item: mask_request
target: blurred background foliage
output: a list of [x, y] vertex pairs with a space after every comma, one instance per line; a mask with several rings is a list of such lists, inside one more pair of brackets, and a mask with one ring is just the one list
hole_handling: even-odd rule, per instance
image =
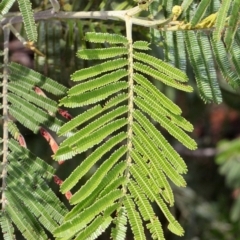
[[[184, 117], [194, 125], [193, 137], [198, 143], [198, 150], [191, 152], [178, 145], [172, 138], [168, 139], [186, 161], [189, 170], [186, 176], [187, 187], [179, 189], [173, 186], [176, 203], [172, 210], [180, 221], [185, 230], [185, 236], [180, 238], [166, 231], [165, 235], [167, 240], [240, 240], [240, 116], [240, 96], [238, 91], [233, 91], [221, 78], [219, 73], [219, 79], [224, 101], [221, 105], [211, 104], [205, 105], [195, 90], [192, 94], [180, 92], [156, 82], [158, 87], [181, 107]], [[32, 68], [69, 87], [71, 87], [70, 74], [81, 67], [86, 67], [86, 63], [75, 57], [77, 49], [85, 46], [84, 33], [88, 31], [95, 31], [121, 33], [125, 32], [124, 23], [120, 22], [89, 20], [75, 21], [71, 20], [65, 21], [55, 20], [50, 22], [42, 21], [38, 22], [39, 39], [36, 47], [43, 53], [45, 57], [37, 55], [25, 48], [13, 35], [10, 46], [10, 59]], [[35, 135], [26, 129], [21, 129], [30, 150], [48, 162], [54, 164], [58, 171], [57, 175], [64, 179], [80, 163], [85, 156], [79, 155], [74, 161], [66, 161], [62, 167], [51, 160], [52, 151], [40, 134]], [[135, 1], [111, 0], [60, 0], [61, 6], [65, 11], [116, 10], [126, 9], [136, 5]], [[137, 26], [133, 28], [135, 40], [148, 40], [152, 33], [149, 29]], [[158, 42], [154, 42], [151, 46], [154, 55], [160, 58], [164, 58], [164, 54], [160, 34]], [[32, 0], [34, 10], [39, 11], [50, 8], [49, 1], [44, 0]], [[194, 78], [191, 68], [187, 66], [188, 75], [190, 79], [190, 84], [196, 89]], [[109, 233], [105, 233], [100, 239], [109, 239]], [[77, 114], [83, 110], [79, 108], [78, 112], [70, 110], [71, 115]], [[16, 28], [23, 33], [22, 24]], [[17, 6], [13, 6], [12, 11], [18, 11]], [[53, 184], [51, 185], [57, 192], [58, 188]], [[183, 2], [175, 0], [175, 5]], [[127, 240], [132, 239], [130, 232]], [[160, 9], [156, 9], [155, 14], [159, 13]], [[167, 7], [166, 14], [168, 13], [170, 6]], [[59, 194], [60, 199], [66, 199]], [[59, 137], [58, 142], [62, 141]], [[17, 239], [21, 239], [20, 235]]]

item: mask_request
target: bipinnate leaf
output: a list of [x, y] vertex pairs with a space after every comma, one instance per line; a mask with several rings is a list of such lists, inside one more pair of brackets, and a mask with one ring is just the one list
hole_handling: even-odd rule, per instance
[[[72, 80], [79, 82], [68, 91], [68, 95], [61, 100], [60, 104], [70, 108], [86, 107], [82, 113], [61, 127], [59, 134], [72, 134], [60, 144], [59, 148], [54, 157], [57, 161], [69, 159], [76, 155], [89, 151], [91, 152], [61, 185], [61, 192], [65, 193], [76, 188], [69, 202], [75, 206], [67, 215], [63, 224], [55, 230], [55, 237], [62, 239], [75, 238], [80, 239], [84, 236], [89, 236], [102, 227], [104, 228], [112, 222], [114, 226], [111, 233], [113, 239], [125, 239], [127, 221], [129, 222], [135, 239], [146, 239], [144, 228], [145, 223], [154, 239], [164, 239], [162, 227], [150, 203], [155, 202], [161, 210], [168, 222], [168, 228], [180, 237], [183, 233], [183, 229], [173, 216], [168, 207], [174, 205], [174, 195], [168, 179], [178, 186], [184, 187], [186, 183], [182, 175], [188, 170], [183, 160], [161, 133], [158, 124], [189, 149], [196, 149], [196, 143], [186, 132], [192, 132], [193, 126], [181, 116], [181, 109], [156, 88], [147, 78], [151, 77], [167, 85], [183, 91], [192, 92], [192, 87], [186, 84], [188, 79], [185, 73], [165, 62], [140, 51], [149, 49], [149, 44], [143, 41], [126, 44], [127, 40], [121, 36], [108, 34], [94, 33], [88, 33], [86, 37], [87, 41], [106, 44], [107, 48], [84, 49], [78, 50], [78, 57], [88, 60], [96, 59], [101, 61], [89, 67], [78, 70], [72, 74]], [[90, 178], [80, 188], [76, 187], [78, 182], [92, 169], [95, 164], [100, 164]]]

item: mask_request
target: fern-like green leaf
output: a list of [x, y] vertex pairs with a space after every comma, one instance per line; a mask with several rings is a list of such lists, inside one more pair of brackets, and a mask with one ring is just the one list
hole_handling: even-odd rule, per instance
[[127, 112], [127, 110], [126, 106], [121, 106], [109, 112], [105, 114], [104, 114], [100, 117], [82, 129], [72, 136], [66, 139], [61, 145], [62, 146], [69, 146], [80, 143], [82, 139], [82, 138], [86, 137], [89, 133], [91, 133], [108, 123], [114, 120], [118, 117]]
[[[144, 176], [147, 177], [148, 185], [151, 186], [155, 193], [158, 194], [160, 193], [164, 200], [172, 206], [174, 202], [174, 198], [173, 193], [169, 184], [164, 174], [160, 168], [159, 163], [156, 163], [156, 161], [151, 161], [151, 163], [147, 164], [145, 160], [144, 162], [141, 156], [144, 155], [146, 151], [142, 146], [142, 142], [138, 141], [139, 140], [135, 140], [133, 141], [134, 147], [137, 149], [132, 151], [131, 156], [135, 162], [140, 168]], [[139, 153], [142, 153], [140, 157]]]
[[[46, 228], [52, 233], [57, 225], [57, 222], [63, 222], [63, 217], [66, 212], [65, 208], [63, 206], [49, 187], [45, 183], [42, 178], [35, 179], [26, 173], [26, 170], [21, 167], [19, 163], [15, 162], [12, 157], [11, 159], [12, 163], [10, 164], [9, 171], [10, 176], [8, 182], [9, 188], [11, 185], [11, 190], [8, 191], [12, 196], [13, 192], [17, 194], [19, 199], [24, 202], [24, 203], [34, 214], [42, 224]], [[25, 172], [25, 177], [25, 178], [22, 177]], [[23, 192], [22, 188], [26, 189]], [[26, 184], [30, 182], [32, 184]], [[16, 178], [18, 180], [16, 183]]]
[[24, 111], [15, 106], [11, 106], [11, 109], [9, 109], [9, 113], [21, 123], [26, 127], [35, 133], [36, 133], [39, 131], [40, 125], [39, 127], [39, 123], [36, 119], [29, 115], [26, 115]]
[[48, 78], [41, 74], [37, 72], [19, 64], [15, 63], [12, 62], [9, 66], [10, 73], [9, 76], [9, 80], [19, 82], [20, 77], [25, 80], [23, 82], [27, 82], [33, 86], [37, 86], [57, 96], [62, 96], [66, 93], [67, 89], [66, 87], [49, 78]]
[[0, 4], [0, 11], [2, 15], [4, 15], [9, 12], [9, 10], [12, 6], [16, 0], [2, 0]]
[[87, 111], [71, 120], [71, 121], [66, 123], [60, 128], [59, 133], [61, 135], [62, 135], [72, 130], [78, 126], [84, 123], [90, 119], [101, 113], [106, 110], [112, 107], [114, 107], [123, 101], [127, 99], [127, 95], [125, 94], [119, 94], [119, 95], [110, 99], [103, 107], [99, 105], [97, 105], [93, 107]]
[[140, 86], [135, 86], [134, 90], [138, 95], [139, 96], [147, 102], [154, 108], [156, 112], [158, 112], [162, 115], [167, 117], [171, 119], [172, 122], [180, 127], [186, 131], [190, 131], [191, 132], [193, 131], [193, 127], [187, 120], [182, 117], [178, 115], [173, 114], [159, 104], [158, 104], [157, 100], [151, 97], [149, 97], [150, 92], [146, 91], [145, 89]]
[[145, 50], [150, 50], [149, 45], [149, 43], [144, 41], [137, 41], [133, 43], [133, 47], [134, 49]]
[[142, 112], [137, 110], [134, 112], [134, 116], [136, 119], [145, 130], [156, 143], [160, 149], [164, 152], [164, 154], [171, 163], [172, 164], [173, 164], [179, 173], [186, 173], [187, 169], [187, 167], [183, 160], [179, 155], [172, 147], [167, 141], [161, 134], [150, 122], [142, 113]]
[[123, 194], [121, 190], [113, 190], [102, 198], [97, 200], [96, 202], [84, 211], [77, 215], [75, 215], [75, 217], [70, 220], [65, 222], [59, 227], [55, 229], [55, 237], [72, 237], [78, 232], [82, 229], [98, 215], [108, 207], [112, 205], [116, 200], [120, 198]]
[[[11, 185], [11, 190], [9, 190], [9, 194], [13, 195], [13, 193], [16, 193], [18, 197], [19, 201], [24, 201], [24, 203], [34, 214], [42, 224], [44, 226], [51, 232], [57, 227], [57, 223], [53, 220], [44, 206], [48, 203], [44, 202], [43, 201], [43, 205], [38, 203], [38, 199], [44, 199], [43, 196], [39, 197], [40, 196], [38, 192], [38, 191], [32, 189], [32, 193], [29, 189], [24, 189], [26, 190], [22, 191], [17, 190], [20, 188], [24, 188], [24, 185], [27, 183], [21, 184], [18, 183], [18, 187], [17, 187], [13, 185], [15, 183], [13, 178], [11, 177], [16, 177], [21, 178], [19, 177], [21, 176], [16, 174], [9, 177], [9, 182], [10, 180], [12, 184], [8, 184], [10, 188]], [[13, 169], [11, 169], [10, 173], [12, 174], [15, 169], [17, 168]], [[26, 180], [30, 181], [30, 178]], [[38, 187], [39, 186], [35, 187], [38, 188]]]
[[9, 120], [8, 123], [8, 129], [9, 133], [13, 136], [14, 139], [18, 140], [20, 135], [21, 135], [21, 134], [17, 126], [13, 121]]
[[[133, 125], [133, 129], [134, 133], [140, 138], [143, 151], [143, 152], [140, 153], [147, 158], [156, 166], [153, 166], [157, 169], [161, 168], [172, 181], [178, 186], [184, 186], [187, 184], [186, 183], [183, 178], [179, 175], [178, 174], [169, 162], [165, 160], [162, 156], [160, 151], [158, 150], [156, 146], [147, 135], [148, 134], [145, 134], [143, 130], [137, 123]], [[138, 147], [137, 150], [139, 150]]]
[[24, 84], [18, 85], [20, 84], [15, 84], [15, 82], [11, 82], [10, 84], [9, 82], [8, 88], [10, 91], [16, 94], [21, 97], [25, 98], [27, 101], [31, 102], [40, 107], [51, 112], [55, 113], [57, 110], [57, 103], [54, 101], [50, 99], [37, 94], [33, 91], [32, 91], [27, 88], [22, 85]]
[[108, 184], [105, 185], [107, 185], [99, 195], [100, 197], [105, 195], [106, 194], [112, 189], [117, 189], [126, 184], [127, 184], [128, 180], [125, 176], [121, 176], [116, 179], [112, 178], [115, 180], [111, 181], [110, 182], [110, 177], [109, 180]]
[[131, 181], [129, 185], [129, 189], [131, 193], [131, 195], [135, 196], [135, 199], [137, 204], [139, 208], [139, 210], [145, 222], [146, 221], [150, 221], [147, 225], [147, 227], [152, 235], [152, 239], [155, 239], [164, 240], [163, 232], [161, 224], [155, 214], [149, 201], [138, 185], [133, 181]]
[[[216, 103], [220, 103], [222, 102], [222, 98], [221, 93], [218, 82], [217, 81], [217, 76], [214, 64], [214, 60], [212, 55], [210, 43], [207, 35], [203, 34], [199, 34], [198, 37], [199, 38], [198, 43], [202, 51], [203, 58], [202, 58], [204, 63], [207, 75], [207, 77], [209, 80], [209, 86], [211, 89], [213, 101]], [[206, 90], [204, 91], [207, 91], [207, 87], [205, 87]]]
[[15, 240], [14, 230], [11, 219], [9, 217], [7, 213], [5, 212], [4, 211], [1, 215], [0, 220], [0, 224], [1, 226], [4, 239], [9, 240]]
[[240, 82], [238, 75], [237, 76], [236, 72], [232, 71], [231, 64], [229, 60], [228, 55], [223, 43], [221, 41], [215, 42], [217, 41], [211, 41], [212, 45], [213, 52], [215, 56], [216, 61], [221, 72], [224, 78], [233, 88], [237, 88], [239, 86]]
[[184, 41], [184, 33], [180, 31], [166, 31], [162, 33], [164, 40], [163, 44], [164, 50], [164, 55], [165, 61], [166, 61], [170, 64], [183, 71], [186, 72], [186, 65], [187, 67], [186, 58], [186, 50]]
[[90, 33], [86, 33], [85, 38], [85, 40], [96, 43], [104, 43], [106, 42], [112, 44], [127, 44], [128, 42], [126, 37], [116, 34], [102, 33], [94, 33], [88, 32]]
[[[240, 68], [239, 64], [240, 58], [240, 50], [239, 46], [236, 42], [235, 40], [232, 45], [232, 47], [230, 51], [231, 57], [232, 62], [236, 71], [238, 77], [238, 81], [239, 83], [240, 75]], [[239, 84], [238, 82], [236, 87], [239, 86], [240, 82]]]
[[192, 19], [191, 21], [191, 25], [195, 26], [203, 17], [205, 13], [211, 2], [212, 1], [206, 0], [202, 0], [199, 4], [196, 10], [195, 14]]
[[100, 49], [96, 49], [92, 50], [88, 49], [82, 49], [77, 52], [77, 56], [83, 59], [103, 59], [112, 58], [117, 56], [126, 55], [127, 53], [127, 51], [125, 47], [111, 47], [113, 48]]
[[47, 237], [42, 227], [38, 224], [37, 220], [30, 212], [25, 205], [18, 203], [20, 202], [17, 196], [13, 191], [10, 195], [10, 193], [6, 192], [6, 196], [8, 200], [8, 204], [6, 208], [7, 213], [14, 223], [18, 228], [26, 239], [39, 239], [43, 240], [47, 239]]
[[[172, 206], [174, 202], [173, 192], [167, 178], [178, 186], [185, 186], [185, 182], [181, 174], [186, 172], [187, 168], [181, 157], [176, 152], [148, 118], [155, 120], [163, 126], [173, 136], [190, 149], [195, 149], [196, 144], [183, 130], [192, 131], [193, 126], [182, 117], [180, 108], [171, 101], [143, 76], [139, 72], [161, 81], [165, 84], [184, 91], [192, 91], [191, 87], [186, 84], [187, 77], [183, 72], [168, 64], [156, 58], [144, 53], [138, 52], [140, 50], [148, 50], [149, 46], [146, 42], [127, 43], [125, 39], [99, 33], [89, 33], [86, 37], [88, 41], [96, 43], [104, 43], [108, 48], [99, 48], [92, 50], [79, 50], [79, 57], [87, 59], [99, 59], [99, 54], [104, 53], [103, 59], [115, 56], [119, 53], [127, 55], [128, 59], [120, 59], [107, 60], [90, 67], [84, 68], [72, 74], [73, 81], [82, 81], [77, 85], [72, 87], [68, 92], [68, 96], [61, 100], [61, 104], [67, 107], [79, 107], [87, 105], [92, 105], [90, 109], [86, 109], [83, 113], [68, 122], [60, 129], [60, 133], [69, 134], [68, 131], [73, 131], [69, 137], [63, 141], [55, 155], [55, 160], [64, 160], [91, 149], [93, 151], [66, 179], [61, 185], [61, 192], [66, 193], [75, 187], [79, 181], [95, 164], [101, 160], [101, 165], [83, 186], [75, 192], [69, 201], [76, 206], [66, 215], [64, 223], [56, 229], [55, 236], [61, 239], [68, 239], [76, 236], [79, 240], [86, 234], [91, 240], [90, 234], [94, 240], [93, 231], [101, 228], [100, 223], [105, 221], [114, 210], [118, 213], [116, 218], [109, 220], [116, 225], [112, 230], [112, 238], [117, 239], [124, 239], [126, 232], [126, 221], [128, 220], [137, 239], [145, 239], [143, 224], [140, 213], [147, 222], [147, 227], [155, 239], [163, 239], [163, 235], [160, 222], [155, 217], [149, 201], [156, 202], [169, 222], [169, 229], [178, 235], [182, 235], [183, 231], [170, 212], [168, 206]], [[108, 195], [116, 191], [121, 195], [113, 200], [109, 196], [109, 209], [92, 210]], [[121, 47], [111, 47], [111, 43], [116, 44], [121, 44]], [[128, 186], [133, 186], [129, 193]], [[184, 66], [179, 59], [178, 64]], [[106, 36], [110, 39], [108, 43]], [[139, 209], [135, 210], [137, 204]], [[139, 189], [140, 193], [136, 193]]]
[[19, 97], [13, 94], [9, 93], [8, 95], [8, 99], [12, 104], [11, 108], [10, 109], [11, 114], [15, 117], [25, 126], [29, 128], [35, 132], [37, 132], [40, 126], [40, 124], [44, 125], [48, 127], [52, 130], [57, 132], [61, 125], [61, 121], [55, 118], [48, 115], [47, 112], [43, 111], [43, 110], [38, 108], [22, 98]]
[[[26, 239], [38, 239], [47, 240], [47, 235], [44, 229], [45, 229], [52, 233], [57, 226], [63, 222], [64, 215], [66, 215], [67, 211], [66, 207], [61, 202], [55, 194], [46, 183], [52, 179], [55, 169], [44, 161], [34, 155], [26, 148], [22, 147], [15, 140], [11, 139], [8, 144], [9, 148], [8, 161], [8, 173], [7, 182], [8, 190], [6, 191], [6, 195], [8, 202], [6, 206], [6, 213], [21, 232]], [[10, 228], [8, 232], [9, 234]]]
[[127, 196], [125, 199], [124, 204], [126, 208], [128, 217], [132, 231], [136, 239], [142, 240], [146, 239], [145, 233], [144, 232], [143, 223], [141, 218], [138, 212], [136, 209], [135, 205], [130, 196]]
[[216, 75], [215, 68], [213, 64], [212, 54], [210, 50], [210, 44], [207, 36], [203, 34], [196, 35], [193, 31], [189, 31], [185, 34], [186, 38], [186, 44], [189, 55], [190, 61], [194, 71], [200, 94], [201, 98], [206, 102], [215, 101], [213, 102], [220, 103], [222, 100], [221, 92], [218, 84], [216, 81]]
[[[65, 218], [66, 221], [70, 219], [75, 215], [80, 213], [80, 211], [82, 211], [87, 207], [93, 204], [97, 199], [101, 198], [107, 194], [114, 189], [116, 189], [122, 185], [126, 184], [127, 182], [127, 178], [123, 176], [119, 177], [119, 174], [122, 175], [124, 170], [124, 167], [126, 167], [126, 163], [125, 165], [124, 162], [120, 162], [120, 163], [115, 165], [103, 179], [94, 192], [93, 192], [87, 197], [82, 201], [77, 204], [71, 211], [71, 212], [66, 215]], [[116, 175], [113, 174], [116, 173]]]
[[[215, 26], [215, 30], [213, 32], [213, 40], [215, 41], [219, 41], [221, 38], [221, 33], [225, 25], [226, 19], [230, 6], [232, 2], [232, 0], [224, 0], [226, 1], [222, 1], [222, 4], [218, 12]], [[234, 37], [233, 35], [232, 37]]]
[[147, 54], [143, 53], [137, 53], [137, 51], [134, 55], [134, 57], [138, 60], [143, 61], [141, 62], [147, 63], [151, 66], [162, 72], [172, 78], [178, 81], [182, 82], [186, 82], [188, 79], [185, 73], [184, 73], [178, 69], [177, 69], [161, 60]]
[[[175, 65], [174, 63], [175, 67], [176, 67], [185, 72], [186, 72], [187, 65], [186, 52], [185, 41], [184, 37], [184, 33], [180, 31], [176, 31], [178, 32], [173, 32], [176, 43], [175, 45], [174, 43]], [[180, 48], [180, 52], [179, 50]]]
[[112, 122], [99, 129], [94, 132], [94, 135], [90, 135], [85, 137], [79, 142], [76, 143], [71, 146], [67, 146], [59, 149], [56, 154], [55, 156], [56, 160], [60, 160], [63, 159], [65, 160], [75, 155], [85, 151], [90, 148], [101, 142], [110, 134], [116, 131], [122, 127], [126, 125], [127, 122], [126, 119], [119, 119]]
[[[159, 3], [155, 1], [153, 1], [149, 6], [148, 10], [151, 15], [151, 16], [155, 17], [159, 12], [162, 8], [162, 5], [159, 5]], [[152, 42], [158, 45], [159, 44], [161, 35], [159, 30], [154, 28], [150, 28], [151, 40]]]
[[11, 139], [9, 142], [9, 149], [12, 151], [13, 159], [19, 159], [19, 161], [21, 161], [22, 166], [28, 173], [34, 175], [32, 174], [37, 173], [38, 175], [43, 177], [44, 179], [49, 180], [52, 178], [55, 171], [55, 169], [44, 161], [37, 157], [33, 154], [27, 149], [20, 146], [19, 145], [15, 140]]
[[91, 239], [95, 239], [109, 226], [112, 221], [112, 219], [109, 215], [107, 218], [105, 218], [102, 216], [97, 216], [93, 221], [86, 229], [82, 231], [76, 236], [75, 240]]
[[71, 205], [72, 204], [75, 204], [81, 201], [92, 193], [93, 190], [97, 188], [104, 176], [112, 167], [122, 156], [127, 151], [126, 147], [123, 146], [117, 150], [110, 156], [108, 160], [107, 160], [102, 164], [94, 175], [88, 180], [84, 186], [82, 186], [80, 190], [74, 194], [70, 200]]
[[153, 119], [161, 124], [161, 126], [167, 129], [171, 135], [178, 139], [187, 147], [192, 150], [196, 149], [196, 145], [197, 146], [194, 140], [189, 137], [188, 135], [175, 125], [167, 118], [163, 116], [161, 117], [159, 117], [158, 112], [156, 112], [154, 108], [150, 105], [142, 100], [141, 98], [137, 97], [136, 96], [135, 102], [137, 106], [145, 112], [149, 114]]
[[225, 34], [224, 41], [227, 46], [227, 49], [230, 50], [232, 46], [232, 42], [233, 44], [235, 34], [238, 28], [239, 13], [240, 9], [240, 0], [234, 0], [232, 7], [231, 13], [230, 16], [228, 23], [228, 26]]
[[169, 99], [162, 93], [152, 84], [142, 75], [136, 73], [135, 75], [134, 73], [134, 79], [137, 83], [143, 87], [157, 99], [158, 103], [162, 105], [167, 108], [167, 109], [173, 113], [178, 114], [178, 115], [181, 114], [181, 109], [174, 103]]
[[118, 211], [117, 216], [114, 220], [113, 223], [117, 224], [116, 225], [111, 231], [111, 236], [113, 240], [125, 240], [126, 238], [126, 233], [127, 229], [126, 225], [127, 223], [126, 208], [124, 207], [120, 207], [122, 208]]
[[191, 5], [193, 1], [194, 0], [184, 0], [181, 5], [182, 9], [184, 10], [182, 11], [187, 11], [188, 9]]
[[127, 65], [127, 59], [121, 58], [118, 59], [110, 61], [97, 65], [77, 71], [73, 74], [72, 73], [71, 79], [74, 81], [81, 81], [86, 79], [109, 71], [116, 70]]
[[82, 124], [102, 112], [102, 108], [101, 105], [97, 105], [86, 111], [82, 114], [77, 116], [78, 117], [73, 118], [72, 121], [70, 121], [66, 123], [59, 129], [58, 134], [61, 135], [62, 135], [67, 132], [72, 130], [78, 126]]
[[157, 80], [158, 80], [169, 86], [188, 92], [192, 92], [192, 87], [188, 85], [185, 85], [174, 80], [170, 77], [148, 66], [144, 64], [138, 62], [134, 64], [134, 69], [143, 73], [149, 75]]
[[85, 105], [94, 104], [105, 99], [114, 94], [122, 90], [127, 88], [127, 83], [123, 81], [118, 81], [120, 82], [113, 83], [97, 89], [90, 92], [87, 92], [77, 96], [71, 96], [64, 98], [60, 101], [61, 105], [65, 105], [67, 107], [72, 107], [70, 108], [85, 106]]
[[145, 179], [143, 175], [141, 175], [141, 171], [140, 168], [135, 165], [133, 165], [130, 170], [132, 173], [135, 179], [139, 184], [145, 193], [147, 194], [151, 201], [154, 200], [158, 205], [161, 209], [166, 218], [168, 219], [169, 223], [168, 228], [177, 235], [178, 235], [182, 236], [184, 232], [181, 226], [180, 225], [174, 218], [168, 209], [166, 205], [161, 198], [157, 195], [156, 194], [147, 183], [146, 178]]
[[209, 9], [208, 9], [210, 13], [214, 13], [218, 11], [219, 10], [221, 5], [221, 1], [219, 0], [214, 0], [216, 1], [211, 1], [210, 6], [209, 4]]
[[25, 27], [26, 31], [29, 41], [31, 41], [35, 42], [37, 39], [37, 28], [35, 22], [35, 20], [33, 14], [32, 5], [30, 1], [28, 0], [18, 0], [19, 7], [22, 14], [23, 20]]
[[[90, 195], [81, 202], [74, 206], [72, 210], [65, 216], [65, 220], [67, 221], [72, 218], [81, 211], [85, 209], [87, 207], [93, 204], [97, 199], [102, 197], [109, 193], [111, 191], [109, 187], [109, 183], [113, 183], [117, 181], [115, 180], [118, 180], [120, 175], [122, 176], [123, 173], [126, 167], [126, 163], [123, 161], [114, 166], [108, 173], [104, 178], [98, 188]], [[127, 180], [126, 179], [121, 182], [123, 183]]]
[[163, 0], [162, 3], [162, 5], [166, 11], [166, 13], [167, 17], [171, 16], [173, 5], [174, 7], [175, 2], [173, 1]]
[[93, 90], [106, 85], [117, 81], [126, 76], [127, 74], [126, 70], [121, 69], [116, 71], [109, 73], [111, 74], [106, 74], [100, 77], [93, 80], [82, 83], [77, 85], [73, 87], [68, 91], [68, 95], [71, 96], [72, 96], [84, 93], [85, 92]]

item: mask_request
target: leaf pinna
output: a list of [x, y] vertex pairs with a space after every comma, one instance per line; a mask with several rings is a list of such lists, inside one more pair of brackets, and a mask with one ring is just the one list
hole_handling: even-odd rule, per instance
[[[151, 203], [153, 201], [157, 203], [169, 222], [169, 229], [178, 235], [183, 235], [183, 230], [170, 212], [167, 206], [172, 206], [174, 202], [173, 193], [166, 176], [177, 186], [186, 186], [182, 175], [187, 169], [184, 162], [158, 130], [159, 126], [152, 123], [152, 118], [163, 127], [173, 136], [188, 148], [195, 149], [197, 144], [183, 131], [192, 131], [192, 125], [181, 116], [181, 109], [149, 82], [148, 77], [157, 79], [168, 85], [184, 91], [192, 91], [191, 87], [186, 84], [187, 77], [183, 72], [164, 62], [141, 51], [149, 49], [149, 44], [143, 41], [131, 43], [122, 37], [115, 34], [87, 33], [85, 39], [90, 42], [102, 44], [108, 43], [109, 48], [83, 49], [78, 51], [77, 56], [87, 60], [101, 60], [98, 64], [80, 70], [72, 74], [72, 80], [78, 83], [68, 91], [68, 96], [61, 100], [61, 105], [74, 108], [78, 107], [89, 106], [83, 113], [62, 126], [59, 130], [59, 134], [66, 134], [72, 130], [72, 135], [63, 142], [55, 155], [55, 160], [66, 160], [82, 152], [92, 149], [92, 153], [79, 165], [62, 184], [61, 191], [65, 193], [75, 187], [78, 182], [91, 168], [97, 162], [102, 162], [101, 166], [93, 175], [72, 197], [69, 202], [75, 206], [68, 214], [63, 225], [55, 230], [55, 236], [59, 238], [72, 237], [82, 236], [104, 226], [105, 222], [111, 221], [116, 225], [112, 230], [113, 239], [124, 239], [126, 232], [126, 220], [128, 220], [135, 235], [144, 240], [143, 220], [148, 222], [146, 226], [154, 238], [164, 239], [161, 224], [154, 214]], [[103, 201], [108, 201], [109, 206], [117, 206], [112, 210], [118, 214], [114, 219], [111, 215], [112, 211], [95, 212], [96, 219], [90, 218], [86, 213]], [[118, 173], [117, 178], [111, 173], [121, 166], [122, 171]]]
[[[180, 7], [176, 0], [153, 0], [115, 1], [98, 0], [92, 1], [69, 1], [9, 0], [1, 0], [0, 5], [0, 25], [2, 38], [1, 62], [2, 136], [0, 140], [2, 161], [1, 168], [1, 206], [0, 223], [4, 240], [15, 240], [20, 233], [26, 240], [39, 239], [71, 239], [84, 240], [97, 239], [103, 232], [108, 233], [113, 240], [126, 240], [129, 226], [135, 239], [155, 239], [164, 240], [164, 231], [168, 229], [177, 235], [182, 236], [184, 232], [170, 209], [175, 204], [173, 184], [180, 188], [186, 186], [183, 174], [187, 173], [187, 166], [173, 146], [176, 140], [191, 150], [196, 149], [196, 142], [188, 135], [194, 128], [183, 116], [179, 106], [168, 98], [159, 86], [174, 92], [181, 91], [190, 92], [196, 87], [205, 102], [221, 103], [222, 99], [221, 87], [225, 88], [221, 76], [237, 91], [240, 84], [240, 41], [239, 18], [240, 0], [183, 0]], [[44, 151], [48, 156], [45, 161], [28, 150], [28, 138], [25, 130], [43, 137], [51, 151]], [[15, 39], [19, 40], [27, 50], [27, 58], [18, 59], [21, 64], [12, 62], [20, 56], [14, 53]], [[55, 195], [51, 187], [53, 181], [72, 207], [68, 212], [59, 194]], [[191, 66], [197, 83], [188, 84], [187, 69]], [[37, 137], [36, 150], [44, 148]], [[64, 181], [57, 175], [55, 167], [59, 169], [59, 174], [64, 173]], [[144, 36], [148, 41], [133, 41]], [[71, 114], [59, 105], [70, 108]], [[18, 2], [19, 12], [8, 12], [16, 9]], [[139, 34], [143, 27], [151, 31], [143, 31]], [[68, 88], [70, 72], [71, 88]], [[140, 13], [148, 10], [150, 15]], [[66, 169], [69, 163], [73, 168]], [[64, 162], [66, 168], [60, 168]], [[56, 161], [49, 164], [50, 159]], [[232, 216], [236, 218], [238, 211]]]

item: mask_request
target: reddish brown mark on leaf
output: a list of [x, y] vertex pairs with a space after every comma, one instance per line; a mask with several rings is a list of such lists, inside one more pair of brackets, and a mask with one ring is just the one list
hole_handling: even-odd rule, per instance
[[46, 97], [45, 93], [38, 87], [35, 86], [34, 89], [35, 92], [39, 95]]
[[67, 110], [64, 110], [60, 108], [59, 107], [58, 112], [59, 114], [68, 120], [71, 120], [73, 118], [71, 114], [69, 114]]
[[[55, 152], [56, 154], [56, 150], [57, 151], [59, 147], [56, 141], [55, 140], [47, 130], [42, 127], [41, 126], [40, 131], [41, 135], [44, 137], [49, 144], [54, 154]], [[58, 161], [59, 164], [61, 164], [65, 161]]]
[[54, 182], [58, 185], [61, 186], [63, 182], [58, 176], [54, 175], [53, 178], [54, 178]]
[[23, 136], [20, 134], [18, 137], [18, 141], [20, 145], [21, 146], [25, 148], [27, 148], [26, 142]]
[[72, 196], [72, 193], [69, 191], [65, 193], [65, 198], [66, 196], [67, 200], [70, 200]]
[[[58, 112], [62, 117], [63, 117], [68, 120], [71, 120], [73, 118], [71, 114], [66, 110], [64, 110], [60, 108], [59, 107]], [[44, 92], [43, 92], [41, 88], [35, 86], [34, 89], [35, 92], [39, 95], [44, 96], [42, 97], [47, 97]]]
[[[63, 182], [58, 176], [54, 175], [53, 177], [54, 181], [57, 185], [61, 186]], [[67, 198], [68, 201], [72, 196], [72, 193], [69, 191], [65, 193], [65, 197]]]

